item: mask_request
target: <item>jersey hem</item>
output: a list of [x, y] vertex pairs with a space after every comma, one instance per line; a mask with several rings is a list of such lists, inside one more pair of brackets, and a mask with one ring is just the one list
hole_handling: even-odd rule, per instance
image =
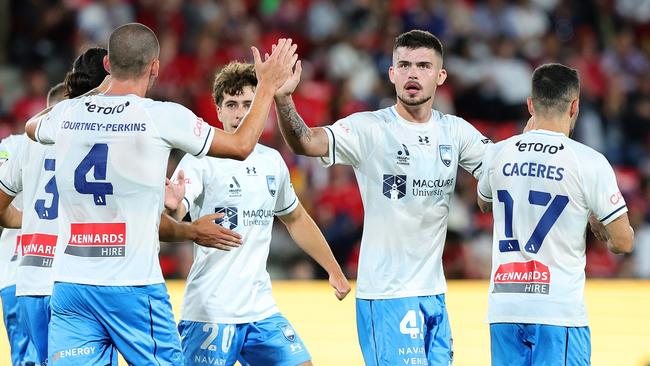
[[49, 290], [28, 290], [16, 291], [16, 295], [17, 297], [22, 296], [51, 296], [52, 294], [52, 289], [50, 286]]
[[230, 324], [242, 324], [255, 322], [263, 320], [275, 314], [281, 313], [278, 308], [275, 304], [274, 307], [269, 310], [254, 316], [240, 317], [205, 317], [205, 318], [197, 316], [181, 316], [180, 320], [185, 321], [205, 323]]
[[124, 287], [133, 286], [143, 286], [161, 284], [165, 284], [164, 278], [151, 278], [139, 280], [117, 280], [113, 281], [88, 279], [80, 280], [77, 278], [67, 277], [63, 276], [59, 277], [58, 276], [54, 278], [54, 282], [63, 282], [71, 284], [87, 285], [102, 286], [120, 286]]
[[356, 291], [356, 298], [369, 300], [382, 299], [407, 298], [405, 297], [431, 296], [444, 294], [448, 291], [446, 286], [442, 288], [430, 290], [422, 290], [410, 291], [395, 293], [367, 293]]
[[488, 318], [488, 324], [503, 323], [533, 324], [547, 325], [569, 327], [581, 327], [588, 326], [588, 320], [577, 320], [555, 319], [526, 318], [522, 317], [502, 316], [500, 317], [492, 317]]

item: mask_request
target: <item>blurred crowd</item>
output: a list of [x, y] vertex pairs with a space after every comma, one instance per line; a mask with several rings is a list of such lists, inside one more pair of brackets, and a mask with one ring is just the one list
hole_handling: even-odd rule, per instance
[[[251, 61], [251, 44], [267, 50], [278, 37], [291, 36], [298, 45], [304, 69], [300, 86], [294, 98], [298, 111], [310, 126], [326, 125], [354, 112], [381, 108], [394, 104], [394, 89], [386, 74], [391, 63], [394, 38], [404, 30], [425, 29], [440, 37], [445, 47], [445, 65], [450, 77], [435, 97], [435, 109], [463, 117], [496, 142], [521, 131], [528, 116], [526, 105], [533, 68], [545, 62], [561, 62], [579, 70], [582, 82], [580, 113], [574, 138], [605, 154], [615, 167], [636, 235], [636, 251], [627, 257], [610, 255], [605, 245], [588, 236], [586, 272], [591, 277], [650, 277], [650, 0], [174, 0], [0, 0], [0, 136], [21, 132], [25, 121], [44, 107], [48, 88], [62, 80], [74, 57], [91, 45], [106, 46], [109, 34], [116, 26], [133, 21], [144, 23], [157, 32], [161, 45], [161, 72], [149, 97], [181, 103], [214, 125], [219, 125], [211, 93], [213, 73], [231, 60]], [[317, 160], [295, 156], [284, 146], [272, 112], [261, 142], [280, 150], [290, 169], [294, 186], [303, 204], [318, 222], [346, 273], [354, 278], [363, 222], [363, 208], [352, 170], [347, 167], [320, 168]], [[475, 180], [461, 171], [452, 204], [444, 261], [448, 278], [486, 278], [490, 274], [492, 216], [480, 214], [475, 206]], [[269, 266], [273, 278], [315, 278], [324, 274], [294, 245], [283, 227], [275, 226]], [[191, 266], [192, 250], [188, 244], [164, 244], [161, 251], [161, 262], [167, 277], [184, 277]]]

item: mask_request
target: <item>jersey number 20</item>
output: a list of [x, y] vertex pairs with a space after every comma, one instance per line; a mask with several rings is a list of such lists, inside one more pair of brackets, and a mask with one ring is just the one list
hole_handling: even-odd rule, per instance
[[[552, 199], [551, 193], [532, 190], [530, 189], [528, 199], [530, 205], [548, 207], [537, 224], [530, 238], [524, 247], [525, 252], [537, 254], [545, 238], [567, 205], [569, 201], [568, 197], [563, 195], [557, 195]], [[501, 252], [520, 251], [519, 241], [513, 237], [513, 213], [514, 201], [508, 190], [497, 190], [498, 201], [504, 204], [505, 214], [505, 240], [499, 240], [499, 249]]]

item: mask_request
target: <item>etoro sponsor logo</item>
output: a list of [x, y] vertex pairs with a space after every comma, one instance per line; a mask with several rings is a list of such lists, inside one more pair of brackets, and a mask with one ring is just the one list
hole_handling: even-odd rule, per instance
[[21, 240], [23, 257], [21, 260], [20, 266], [51, 267], [56, 247], [57, 239], [57, 235], [36, 233], [34, 234], [23, 234]]
[[126, 223], [71, 223], [71, 233], [65, 253], [71, 255], [85, 257], [125, 257], [126, 233]]
[[551, 276], [548, 266], [533, 260], [526, 262], [514, 262], [501, 264], [494, 275], [494, 286], [493, 293], [517, 293], [540, 294], [549, 295], [550, 280]]

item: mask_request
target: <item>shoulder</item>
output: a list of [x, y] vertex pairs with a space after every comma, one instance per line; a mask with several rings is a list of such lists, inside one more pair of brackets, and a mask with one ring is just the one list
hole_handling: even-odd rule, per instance
[[[573, 154], [577, 164], [588, 171], [591, 170], [597, 171], [605, 167], [611, 168], [611, 165], [604, 155], [596, 150], [586, 145], [566, 137], [564, 142], [566, 146]], [[590, 162], [587, 164], [584, 162]]]
[[258, 158], [276, 163], [280, 166], [284, 166], [286, 165], [282, 156], [279, 151], [273, 148], [261, 144], [257, 144], [255, 148], [254, 152]]
[[168, 102], [158, 101], [147, 98], [138, 98], [135, 102], [139, 104], [142, 108], [149, 110], [154, 111], [165, 114], [193, 114], [193, 112], [184, 106], [180, 104], [173, 102]]

